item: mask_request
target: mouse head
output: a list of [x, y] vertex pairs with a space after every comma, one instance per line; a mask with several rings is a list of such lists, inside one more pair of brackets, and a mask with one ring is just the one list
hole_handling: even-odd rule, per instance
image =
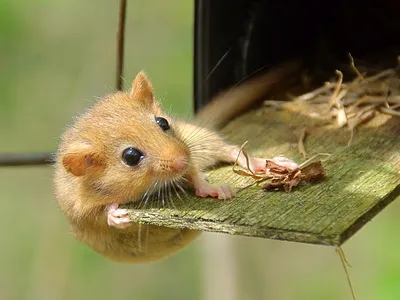
[[59, 160], [60, 164], [74, 180], [78, 180], [81, 187], [99, 194], [99, 199], [109, 198], [113, 202], [122, 203], [130, 201], [139, 201], [148, 194], [166, 188], [168, 184], [182, 180], [188, 168], [190, 157], [188, 148], [176, 133], [174, 120], [161, 110], [159, 103], [154, 98], [152, 85], [144, 73], [140, 72], [132, 83], [132, 88], [130, 92], [118, 92], [99, 101], [86, 113], [65, 133], [60, 149]]

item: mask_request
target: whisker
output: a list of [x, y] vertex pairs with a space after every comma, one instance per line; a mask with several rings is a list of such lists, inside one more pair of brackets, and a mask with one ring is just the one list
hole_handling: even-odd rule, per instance
[[145, 253], [147, 257], [148, 254], [148, 243], [149, 231], [150, 225], [147, 224], [146, 233], [146, 242]]
[[167, 191], [167, 181], [164, 180], [163, 192], [162, 203], [162, 207], [166, 206], [165, 205], [165, 201], [164, 198], [165, 194]]
[[171, 185], [174, 183], [170, 182], [172, 183], [168, 184], [168, 199], [169, 201], [176, 210], [176, 207], [173, 201], [171, 193]]
[[[183, 140], [188, 144], [193, 143], [196, 141], [213, 136], [218, 136], [217, 133], [213, 132], [214, 131], [204, 130], [203, 128], [199, 127], [194, 130], [192, 130], [188, 136], [185, 136]], [[200, 134], [199, 134], [200, 132], [202, 133]], [[202, 130], [202, 132], [200, 131]]]
[[150, 191], [147, 195], [146, 198], [144, 205], [143, 209], [144, 207], [145, 209], [145, 205], [146, 206], [148, 201], [152, 195], [153, 193], [156, 189], [159, 183], [158, 181], [154, 181], [154, 184], [151, 186]]
[[200, 124], [191, 124], [192, 127], [194, 127], [191, 131], [185, 130], [184, 133], [187, 134], [182, 136], [182, 140], [186, 141], [185, 142], [189, 140], [190, 141], [192, 137], [196, 135], [202, 130], [207, 132], [211, 132], [210, 131], [206, 131], [203, 126], [200, 126]]
[[184, 177], [180, 177], [179, 180], [175, 181], [178, 182], [182, 181], [185, 182], [189, 182], [189, 180], [188, 179]]
[[[182, 199], [177, 190], [175, 184], [176, 184], [176, 180], [173, 180], [171, 184], [174, 190], [177, 197], [182, 201]], [[176, 209], [175, 205], [174, 208]]]
[[[145, 208], [153, 190], [158, 184], [158, 182], [156, 180], [153, 184], [153, 181], [150, 186], [143, 196], [139, 207], [142, 205], [142, 204], [144, 200], [144, 204], [143, 209]], [[138, 251], [141, 252], [142, 250], [142, 222], [141, 224], [140, 219], [139, 217], [138, 224], [138, 232], [137, 237], [138, 247]], [[149, 237], [146, 237], [146, 245], [147, 243], [147, 238]]]
[[142, 225], [139, 220], [138, 227], [138, 238], [137, 236], [138, 242], [137, 240], [138, 244], [138, 251], [140, 252], [142, 251], [141, 238], [141, 233]]
[[180, 189], [185, 196], [188, 197], [188, 194], [187, 193], [180, 184], [179, 182], [176, 182], [176, 186]]
[[158, 194], [157, 201], [159, 207], [159, 202], [161, 198], [162, 192], [162, 185], [158, 190]]
[[214, 72], [222, 62], [225, 58], [230, 53], [231, 49], [230, 47], [223, 55], [220, 59], [216, 64], [212, 70], [211, 70], [207, 76], [204, 81], [207, 81]]

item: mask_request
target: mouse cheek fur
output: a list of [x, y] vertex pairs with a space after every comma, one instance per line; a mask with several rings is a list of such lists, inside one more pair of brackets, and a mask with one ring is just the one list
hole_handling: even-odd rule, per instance
[[151, 188], [153, 181], [153, 177], [150, 170], [144, 166], [139, 167], [141, 168], [118, 165], [111, 168], [107, 168], [98, 181], [97, 184], [103, 187], [109, 198], [108, 202], [121, 204], [133, 201], [133, 202], [141, 200], [144, 194]]

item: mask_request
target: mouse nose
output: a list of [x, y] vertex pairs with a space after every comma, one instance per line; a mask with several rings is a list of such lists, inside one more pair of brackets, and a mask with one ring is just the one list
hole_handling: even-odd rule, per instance
[[169, 164], [169, 168], [172, 173], [177, 174], [181, 173], [186, 169], [188, 165], [188, 161], [187, 157], [183, 156], [178, 156], [180, 157], [175, 157], [174, 159], [170, 160]]
[[162, 178], [168, 178], [171, 176], [179, 175], [184, 173], [188, 167], [189, 163], [189, 156], [187, 152], [183, 149], [173, 149], [173, 151], [169, 149], [168, 153], [161, 154], [158, 159], [158, 162], [154, 165], [154, 169], [155, 173]]

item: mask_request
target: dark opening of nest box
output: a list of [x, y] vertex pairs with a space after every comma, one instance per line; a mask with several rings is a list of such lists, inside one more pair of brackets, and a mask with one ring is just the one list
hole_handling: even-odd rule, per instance
[[313, 0], [302, 1], [290, 0], [252, 0], [221, 0], [217, 1], [207, 0], [195, 0], [194, 90], [195, 106], [196, 111], [207, 103], [217, 92], [225, 89], [253, 73], [293, 57], [303, 57], [316, 68], [335, 68], [335, 61], [347, 59], [349, 51], [356, 59], [368, 56], [369, 62], [383, 64], [385, 59], [393, 62], [394, 57], [399, 54], [400, 23], [397, 18], [400, 7], [400, 1], [394, 0], [367, 1], [355, 0], [339, 0], [332, 2]]

